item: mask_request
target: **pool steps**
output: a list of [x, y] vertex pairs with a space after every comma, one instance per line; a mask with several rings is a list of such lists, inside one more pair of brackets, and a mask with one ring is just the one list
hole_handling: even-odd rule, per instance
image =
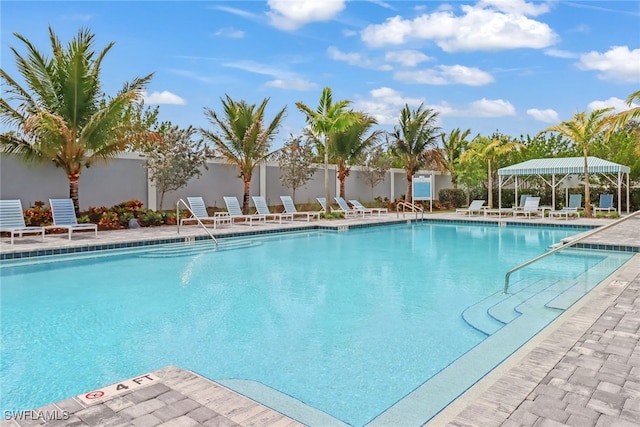
[[217, 245], [214, 241], [206, 240], [208, 241], [186, 242], [160, 246], [156, 248], [151, 248], [148, 250], [135, 255], [142, 258], [162, 258], [188, 256], [210, 252], [224, 251], [238, 249], [242, 249], [263, 244], [262, 242], [247, 240], [221, 240]]

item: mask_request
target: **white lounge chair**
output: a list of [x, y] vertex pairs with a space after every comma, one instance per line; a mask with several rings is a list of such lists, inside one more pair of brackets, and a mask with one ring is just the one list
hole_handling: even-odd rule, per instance
[[527, 197], [524, 205], [522, 209], [518, 209], [513, 211], [514, 216], [523, 215], [531, 219], [531, 215], [536, 215], [541, 214], [539, 207], [540, 197]]
[[351, 215], [354, 216], [360, 215], [365, 216], [366, 211], [362, 209], [350, 207], [344, 198], [338, 196], [333, 198], [339, 206], [338, 212], [342, 212], [347, 216]]
[[284, 208], [286, 213], [293, 215], [294, 220], [296, 216], [305, 217], [308, 223], [311, 218], [317, 217], [319, 219], [321, 212], [302, 211], [298, 211], [295, 206], [295, 205], [291, 196], [280, 196], [281, 201], [283, 202]]
[[566, 207], [559, 210], [555, 210], [549, 211], [549, 218], [553, 218], [556, 217], [561, 219], [564, 217], [565, 220], [568, 220], [570, 216], [574, 216], [579, 219], [580, 215], [577, 209], [578, 208]]
[[470, 205], [466, 208], [460, 208], [456, 209], [456, 213], [460, 213], [467, 214], [471, 216], [475, 213], [479, 213], [483, 210], [482, 208], [485, 202], [484, 200], [473, 200]]
[[184, 218], [180, 219], [180, 226], [184, 225], [185, 222], [196, 222], [200, 219], [200, 222], [209, 221], [213, 222], [214, 230], [218, 224], [222, 224], [226, 223], [231, 224], [231, 219], [227, 212], [218, 212], [213, 215], [215, 216], [210, 216], [207, 211], [206, 206], [202, 197], [188, 197], [187, 200], [194, 217]]
[[266, 216], [258, 214], [248, 215], [243, 214], [238, 201], [235, 196], [225, 196], [224, 199], [227, 210], [233, 224], [237, 218], [245, 222], [249, 222], [249, 225], [252, 226], [254, 221], [258, 222], [262, 221], [266, 222]]
[[598, 207], [594, 207], [594, 212], [603, 211], [611, 212], [612, 211], [616, 211], [616, 208], [613, 207], [613, 194], [601, 194], [600, 196], [599, 205]]
[[94, 237], [97, 237], [98, 231], [97, 224], [87, 223], [78, 223], [72, 199], [66, 199], [49, 199], [53, 220], [53, 224], [45, 227], [46, 229], [53, 228], [67, 229], [68, 233], [68, 239], [71, 240], [72, 232], [80, 230], [94, 230]]
[[11, 244], [13, 245], [15, 236], [21, 237], [25, 234], [41, 234], [43, 242], [44, 241], [45, 229], [44, 227], [34, 226], [26, 226], [20, 199], [17, 200], [0, 200], [0, 232], [5, 232], [10, 233], [11, 239]]
[[357, 200], [353, 199], [349, 199], [350, 203], [356, 208], [364, 211], [367, 213], [372, 213], [370, 214], [377, 213], [379, 217], [382, 213], [387, 214], [389, 209], [385, 208], [371, 208], [365, 207], [362, 203]]
[[277, 219], [281, 225], [283, 218], [293, 221], [293, 214], [285, 213], [271, 213], [265, 200], [263, 196], [252, 196], [258, 215], [264, 215], [267, 221], [270, 218]]

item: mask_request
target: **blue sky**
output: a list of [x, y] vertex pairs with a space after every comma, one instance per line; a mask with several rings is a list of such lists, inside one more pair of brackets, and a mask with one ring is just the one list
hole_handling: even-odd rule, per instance
[[116, 42], [103, 62], [102, 73], [105, 93], [112, 95], [134, 77], [155, 73], [146, 93], [146, 104], [160, 106], [160, 118], [182, 126], [213, 128], [204, 115], [204, 107], [221, 110], [220, 98], [228, 94], [232, 99], [256, 103], [270, 97], [268, 119], [286, 105], [287, 115], [274, 147], [280, 146], [290, 133], [299, 134], [305, 125], [304, 116], [294, 105], [299, 100], [315, 109], [323, 86], [332, 87], [334, 100], [351, 99], [353, 108], [376, 116], [382, 129], [392, 130], [405, 103], [414, 108], [422, 103], [440, 112], [440, 125], [445, 132], [460, 128], [487, 135], [497, 130], [507, 135], [534, 134], [551, 125], [570, 119], [575, 112], [610, 106], [625, 110], [624, 98], [640, 88], [640, 1], [574, 1], [528, 2], [516, 0], [455, 1], [451, 2], [374, 0], [167, 1], [2, 1], [1, 6], [1, 67], [16, 79], [18, 75], [10, 45], [25, 52], [13, 33], [23, 34], [44, 52], [50, 52], [47, 28], [49, 24], [65, 44], [85, 26], [95, 33], [98, 51], [111, 41]]

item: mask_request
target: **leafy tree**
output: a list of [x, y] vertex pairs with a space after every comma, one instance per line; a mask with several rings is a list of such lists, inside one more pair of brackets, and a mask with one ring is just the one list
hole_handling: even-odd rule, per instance
[[344, 130], [356, 121], [358, 117], [350, 110], [346, 110], [351, 101], [343, 100], [333, 103], [331, 88], [325, 87], [322, 92], [318, 106], [315, 111], [301, 102], [296, 102], [296, 106], [301, 112], [305, 114], [307, 123], [311, 132], [317, 140], [322, 141], [324, 156], [325, 182], [326, 214], [330, 214], [330, 192], [328, 167], [329, 159], [328, 136], [336, 132]]
[[495, 164], [501, 156], [516, 150], [520, 150], [526, 148], [523, 144], [512, 140], [507, 136], [495, 134], [491, 138], [478, 135], [471, 143], [468, 148], [461, 157], [462, 163], [468, 163], [476, 159], [480, 159], [487, 165], [487, 174], [488, 204], [489, 208], [493, 208], [493, 176]]
[[432, 109], [426, 108], [422, 104], [416, 109], [412, 111], [406, 103], [400, 114], [399, 123], [394, 129], [392, 135], [395, 140], [392, 146], [392, 151], [395, 157], [401, 160], [407, 179], [407, 191], [405, 195], [405, 201], [411, 201], [412, 195], [412, 181], [413, 175], [427, 164], [430, 159], [429, 154], [429, 148], [435, 148], [440, 129], [435, 124], [439, 114]]
[[196, 176], [200, 176], [202, 167], [206, 168], [207, 150], [202, 139], [192, 140], [197, 130], [190, 126], [184, 130], [167, 122], [161, 129], [162, 141], [155, 144], [147, 144], [142, 147], [146, 158], [146, 167], [150, 173], [150, 177], [161, 193], [160, 206], [162, 210], [165, 193], [171, 191], [175, 191], [187, 185], [190, 179]]
[[352, 124], [343, 130], [334, 132], [329, 135], [329, 152], [330, 158], [337, 164], [337, 176], [340, 183], [340, 196], [346, 199], [345, 188], [345, 180], [349, 176], [351, 163], [358, 160], [366, 149], [376, 144], [378, 140], [383, 133], [381, 130], [376, 130], [367, 135], [371, 127], [378, 123], [374, 118], [363, 113], [355, 112], [357, 119]]
[[640, 122], [632, 120], [626, 123], [624, 127], [615, 129], [606, 140], [601, 137], [597, 138], [590, 148], [590, 154], [597, 157], [621, 164], [626, 165], [630, 167], [630, 180], [634, 182], [640, 180], [640, 155], [636, 154], [636, 150], [640, 140]]
[[248, 104], [243, 100], [234, 102], [227, 94], [225, 99], [221, 99], [223, 107], [223, 117], [210, 108], [205, 108], [205, 114], [210, 122], [217, 128], [219, 132], [214, 132], [203, 129], [199, 130], [205, 138], [213, 143], [218, 153], [230, 163], [237, 165], [240, 170], [240, 177], [244, 182], [243, 213], [248, 213], [251, 181], [253, 170], [258, 163], [267, 159], [273, 154], [270, 150], [272, 140], [274, 139], [286, 111], [286, 106], [280, 110], [266, 128], [263, 127], [265, 122], [265, 110], [270, 98], [265, 98], [259, 106]]
[[106, 98], [101, 89], [100, 71], [103, 59], [115, 43], [110, 43], [98, 53], [94, 49], [94, 35], [87, 29], [80, 29], [75, 37], [64, 47], [50, 26], [49, 35], [52, 53], [51, 58], [41, 52], [26, 38], [18, 33], [13, 34], [26, 48], [26, 55], [20, 54], [16, 48], [12, 48], [24, 86], [0, 68], [0, 77], [5, 87], [5, 98], [0, 99], [0, 121], [13, 129], [0, 135], [0, 144], [4, 153], [16, 155], [29, 162], [52, 162], [66, 173], [69, 183], [69, 193], [77, 212], [79, 207], [78, 183], [82, 170], [98, 161], [107, 161], [136, 141], [157, 139], [158, 135], [150, 131], [131, 114], [131, 107], [142, 100], [142, 93], [153, 74], [125, 83], [115, 97]]
[[375, 186], [384, 181], [387, 173], [391, 166], [391, 158], [380, 145], [369, 148], [363, 155], [362, 174], [363, 178], [371, 188], [371, 197], [374, 198], [374, 190]]
[[315, 155], [311, 140], [305, 139], [301, 136], [294, 137], [292, 134], [277, 155], [277, 158], [281, 172], [280, 181], [285, 187], [292, 189], [292, 197], [295, 203], [295, 196], [296, 190], [306, 184], [311, 178], [316, 170], [312, 165], [315, 160]]
[[468, 146], [469, 142], [467, 139], [471, 132], [470, 128], [463, 132], [459, 128], [452, 130], [447, 136], [444, 132], [440, 135], [442, 144], [442, 147], [434, 150], [434, 158], [437, 165], [442, 169], [446, 171], [450, 174], [454, 189], [458, 189], [458, 180], [460, 168], [460, 157], [464, 151]]
[[588, 117], [586, 112], [579, 112], [574, 114], [573, 118], [569, 121], [564, 121], [557, 125], [548, 128], [542, 131], [542, 133], [551, 132], [555, 132], [575, 142], [582, 152], [584, 159], [585, 181], [585, 217], [591, 217], [592, 215], [590, 192], [588, 162], [589, 150], [592, 143], [598, 138], [603, 138], [605, 144], [610, 135], [609, 131], [612, 124], [612, 117], [606, 114], [613, 109], [611, 108], [593, 110]]

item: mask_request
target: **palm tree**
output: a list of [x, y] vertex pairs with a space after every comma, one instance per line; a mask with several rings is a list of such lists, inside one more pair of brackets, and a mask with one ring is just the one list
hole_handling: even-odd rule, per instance
[[460, 157], [469, 144], [466, 138], [470, 135], [471, 131], [470, 128], [461, 133], [461, 129], [457, 128], [449, 132], [449, 135], [443, 133], [440, 135], [442, 143], [442, 148], [439, 148], [434, 151], [434, 160], [439, 167], [449, 173], [451, 177], [451, 181], [454, 189], [458, 189], [458, 184]]
[[330, 213], [329, 203], [330, 195], [328, 164], [329, 157], [328, 136], [333, 133], [343, 131], [357, 120], [357, 115], [352, 111], [347, 109], [350, 103], [348, 100], [343, 100], [333, 103], [331, 88], [325, 87], [322, 92], [317, 110], [314, 110], [301, 102], [296, 102], [297, 108], [305, 114], [307, 123], [314, 137], [322, 142], [324, 154], [325, 184], [326, 214]]
[[587, 116], [586, 112], [576, 112], [570, 121], [564, 121], [557, 125], [547, 128], [541, 132], [555, 132], [575, 142], [582, 151], [584, 158], [585, 184], [585, 217], [592, 217], [590, 194], [588, 160], [589, 148], [591, 143], [601, 136], [605, 143], [609, 136], [609, 130], [612, 126], [616, 116], [611, 116], [606, 114], [613, 108], [595, 109]]
[[490, 138], [478, 135], [471, 143], [466, 151], [462, 155], [460, 159], [463, 163], [471, 162], [475, 159], [481, 159], [487, 164], [488, 174], [488, 204], [489, 208], [493, 208], [493, 163], [501, 156], [516, 150], [520, 150], [526, 148], [526, 146], [516, 141], [512, 141], [509, 137], [503, 136], [495, 135]]
[[395, 126], [392, 136], [395, 140], [391, 148], [392, 152], [402, 163], [405, 171], [407, 182], [407, 191], [405, 195], [405, 201], [412, 201], [412, 179], [414, 174], [428, 163], [429, 159], [429, 149], [436, 146], [436, 139], [439, 134], [440, 127], [435, 126], [439, 113], [432, 109], [426, 108], [422, 104], [415, 110], [411, 110], [407, 103], [400, 112], [399, 125]]
[[377, 123], [376, 119], [363, 113], [355, 113], [358, 118], [352, 125], [341, 131], [335, 132], [329, 135], [329, 157], [337, 164], [337, 174], [340, 185], [340, 196], [346, 199], [345, 190], [345, 181], [350, 171], [350, 163], [360, 158], [365, 150], [377, 143], [378, 140], [383, 133], [381, 130], [376, 130], [365, 136], [371, 127]]
[[38, 50], [30, 41], [20, 34], [14, 34], [25, 46], [27, 53], [24, 57], [15, 48], [11, 48], [16, 58], [17, 68], [25, 83], [25, 88], [0, 68], [0, 78], [4, 81], [6, 98], [0, 99], [0, 121], [14, 130], [0, 134], [0, 143], [3, 152], [20, 156], [27, 162], [52, 162], [66, 173], [69, 183], [69, 193], [77, 213], [79, 206], [78, 183], [82, 170], [97, 161], [105, 161], [114, 157], [127, 146], [143, 140], [159, 139], [158, 134], [148, 131], [132, 111], [142, 98], [142, 93], [153, 74], [127, 82], [115, 97], [106, 99], [101, 89], [100, 72], [103, 59], [114, 44], [110, 43], [97, 54], [94, 50], [94, 35], [87, 29], [80, 29], [77, 35], [65, 49], [50, 26], [49, 35], [53, 55], [49, 58]]
[[[610, 128], [611, 131], [624, 126], [630, 121], [640, 118], [640, 107], [635, 107], [615, 115], [615, 125]], [[640, 91], [636, 91], [629, 96], [626, 101], [628, 106], [631, 107], [634, 101], [640, 102]], [[635, 153], [640, 157], [640, 140], [636, 140]]]
[[242, 211], [246, 214], [249, 206], [250, 188], [253, 170], [257, 164], [265, 160], [273, 154], [270, 150], [270, 143], [274, 139], [286, 111], [286, 106], [276, 114], [274, 118], [266, 128], [263, 127], [265, 120], [265, 110], [270, 98], [265, 98], [257, 108], [255, 104], [248, 105], [244, 100], [235, 102], [227, 94], [225, 99], [221, 99], [224, 115], [220, 116], [212, 109], [205, 109], [205, 114], [210, 122], [220, 130], [216, 133], [203, 129], [199, 130], [204, 137], [212, 142], [219, 153], [223, 157], [230, 163], [237, 165], [240, 170], [240, 177], [244, 183], [244, 190]]

